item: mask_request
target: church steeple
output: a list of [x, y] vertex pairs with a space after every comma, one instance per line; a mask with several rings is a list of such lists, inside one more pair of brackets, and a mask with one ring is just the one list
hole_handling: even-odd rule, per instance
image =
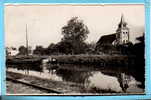
[[122, 13], [120, 23], [118, 24], [118, 28], [116, 32], [118, 34], [116, 36], [118, 44], [125, 44], [129, 42], [129, 28], [127, 27], [127, 23], [125, 21], [124, 16]]
[[121, 20], [119, 24], [119, 28], [126, 27], [127, 24], [124, 19], [124, 15], [122, 13], [121, 18]]
[[124, 19], [124, 15], [122, 13], [121, 18], [121, 23], [125, 22]]

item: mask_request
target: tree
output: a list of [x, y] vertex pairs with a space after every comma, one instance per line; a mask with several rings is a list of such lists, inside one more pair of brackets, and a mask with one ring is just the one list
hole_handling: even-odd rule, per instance
[[117, 45], [116, 47], [118, 51], [120, 51], [121, 54], [126, 55], [131, 55], [132, 54], [133, 44], [132, 42], [128, 42], [128, 43], [120, 45]]
[[83, 21], [78, 19], [78, 17], [74, 17], [72, 18], [68, 21], [67, 26], [66, 24], [63, 28], [62, 26], [62, 33], [63, 37], [61, 42], [64, 42], [69, 44], [73, 46], [71, 46], [72, 48], [72, 54], [76, 54], [83, 53], [83, 52], [85, 45], [84, 41], [85, 41], [89, 32], [89, 31], [86, 25], [84, 25]]
[[94, 42], [90, 42], [92, 43], [87, 43], [87, 47], [88, 47], [86, 51], [88, 54], [96, 54], [95, 47], [96, 49], [96, 43]]
[[140, 42], [135, 44], [134, 45], [132, 51], [134, 56], [135, 55], [136, 56], [135, 61], [135, 66], [133, 66], [134, 68], [135, 73], [133, 74], [136, 79], [137, 80], [142, 82], [142, 85], [144, 88], [145, 84], [145, 43], [144, 36], [144, 35], [137, 38], [136, 39]]
[[39, 55], [44, 55], [45, 53], [45, 48], [42, 47], [44, 46], [36, 46], [35, 51], [34, 49], [33, 53]]
[[47, 55], [55, 54], [57, 50], [56, 49], [56, 44], [52, 43], [46, 48], [46, 50], [45, 51]]
[[18, 50], [19, 50], [19, 55], [26, 55], [27, 53], [27, 48], [24, 46], [20, 46]]
[[72, 48], [73, 48], [71, 43], [67, 41], [63, 41], [59, 42], [56, 46], [56, 50], [57, 49], [59, 53], [66, 54], [71, 54], [72, 52]]

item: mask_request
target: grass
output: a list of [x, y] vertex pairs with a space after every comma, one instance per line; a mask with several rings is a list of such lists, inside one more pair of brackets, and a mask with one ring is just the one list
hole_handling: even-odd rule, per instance
[[[82, 55], [59, 55], [43, 56], [31, 56], [27, 58], [31, 58], [27, 60], [40, 59], [42, 59], [50, 57], [54, 59], [56, 59], [56, 61], [54, 62], [52, 62], [52, 64], [56, 64], [56, 63], [60, 65], [62, 66], [60, 67], [65, 67], [62, 65], [66, 64], [67, 65], [65, 66], [70, 65], [70, 68], [74, 69], [78, 69], [78, 68], [83, 69], [81, 68], [87, 69], [85, 68], [90, 69], [89, 66], [92, 68], [98, 67], [99, 65], [99, 69], [102, 68], [106, 68], [104, 69], [108, 68], [109, 69], [107, 70], [112, 69], [118, 70], [118, 68], [122, 68], [123, 70], [124, 66], [126, 68], [132, 68], [133, 65], [134, 67], [135, 62], [135, 58], [134, 56], [118, 55], [92, 55], [82, 54], [84, 55], [80, 54]], [[23, 56], [17, 56], [19, 57], [14, 57], [16, 60], [16, 58], [18, 59], [17, 62], [18, 62], [17, 64], [25, 57]], [[11, 62], [15, 63], [13, 59], [13, 56]], [[81, 65], [86, 65], [86, 67], [82, 67]], [[12, 65], [12, 63], [8, 63], [8, 65]], [[76, 65], [80, 65], [80, 67], [77, 67], [78, 66]], [[74, 64], [76, 67], [76, 68], [74, 68]], [[33, 62], [32, 62], [33, 64], [32, 65], [35, 63]]]
[[56, 59], [58, 63], [69, 64], [86, 64], [91, 65], [89, 64], [107, 66], [127, 66], [133, 64], [134, 56], [117, 55], [59, 55], [55, 56], [57, 55], [52, 55], [51, 57]]

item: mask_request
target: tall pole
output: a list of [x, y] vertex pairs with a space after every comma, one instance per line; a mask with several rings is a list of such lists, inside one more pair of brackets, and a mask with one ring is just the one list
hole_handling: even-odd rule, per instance
[[28, 34], [27, 27], [27, 23], [26, 25], [26, 46], [27, 50], [26, 54], [28, 57]]

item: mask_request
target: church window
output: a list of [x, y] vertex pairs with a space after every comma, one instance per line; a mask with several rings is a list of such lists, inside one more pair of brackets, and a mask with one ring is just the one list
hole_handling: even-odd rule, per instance
[[125, 40], [123, 40], [123, 43], [125, 43]]

